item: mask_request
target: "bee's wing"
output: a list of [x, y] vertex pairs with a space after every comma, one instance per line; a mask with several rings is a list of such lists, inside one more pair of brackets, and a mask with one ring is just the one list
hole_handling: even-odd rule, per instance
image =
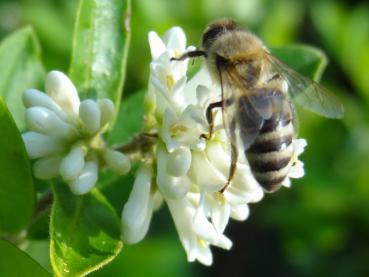
[[344, 109], [342, 105], [333, 94], [313, 80], [303, 76], [287, 66], [276, 58], [266, 53], [268, 61], [270, 62], [271, 70], [281, 75], [288, 83], [288, 92], [293, 101], [301, 106], [318, 114], [330, 118], [343, 118]]
[[223, 123], [232, 143], [245, 149], [248, 149], [255, 140], [259, 133], [263, 125], [264, 121], [270, 119], [272, 115], [274, 116], [278, 116], [285, 112], [286, 105], [285, 97], [281, 96], [281, 97], [276, 96], [275, 92], [266, 88], [267, 91], [255, 91], [251, 88], [247, 88], [244, 78], [247, 78], [249, 82], [251, 78], [255, 78], [252, 76], [242, 76], [236, 66], [227, 70], [219, 70], [219, 75], [221, 83], [223, 110]]

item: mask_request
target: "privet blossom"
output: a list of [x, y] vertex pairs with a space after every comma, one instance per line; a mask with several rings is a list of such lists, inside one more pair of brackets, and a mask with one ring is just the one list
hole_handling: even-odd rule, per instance
[[[204, 68], [188, 81], [187, 73], [188, 61], [171, 61], [171, 57], [177, 57], [195, 47], [186, 47], [186, 37], [181, 28], [173, 27], [161, 38], [154, 32], [149, 32], [149, 42], [151, 50], [150, 77], [145, 103], [145, 122], [143, 132], [156, 138], [146, 149], [139, 166], [130, 196], [122, 211], [123, 241], [131, 245], [142, 240], [148, 231], [153, 212], [165, 203], [168, 207], [189, 261], [198, 261], [205, 265], [212, 265], [211, 245], [230, 250], [232, 241], [223, 234], [230, 218], [240, 221], [246, 220], [249, 214], [249, 203], [259, 202], [265, 193], [253, 177], [246, 159], [241, 154], [237, 165], [237, 169], [231, 184], [223, 193], [219, 192], [227, 182], [231, 160], [229, 139], [224, 128], [220, 111], [215, 113], [215, 131], [213, 137], [207, 140], [201, 136], [208, 133], [209, 129], [205, 114], [209, 104], [220, 100], [220, 88], [213, 82]], [[89, 99], [80, 101], [76, 88], [66, 75], [57, 71], [52, 71], [46, 76], [45, 93], [32, 88], [24, 92], [23, 101], [26, 108], [25, 117], [26, 125], [29, 130], [22, 135], [29, 157], [34, 159], [33, 168], [34, 175], [42, 180], [61, 176], [75, 194], [80, 195], [87, 193], [94, 187], [98, 179], [98, 169], [105, 166], [119, 174], [126, 174], [130, 169], [130, 161], [126, 155], [109, 147], [103, 139], [102, 135], [115, 115], [114, 104], [108, 99], [100, 99], [96, 101]], [[294, 139], [293, 144], [294, 153], [292, 167], [283, 185], [290, 187], [290, 178], [299, 178], [304, 175], [303, 164], [297, 157], [303, 152], [307, 142], [303, 139]]]
[[123, 154], [107, 147], [101, 135], [107, 128], [114, 115], [114, 105], [110, 99], [100, 99], [96, 101], [89, 99], [80, 101], [76, 88], [66, 75], [58, 71], [51, 71], [47, 76], [45, 85], [46, 93], [33, 89], [26, 90], [23, 95], [23, 101], [26, 108], [25, 115], [26, 126], [30, 131], [23, 134], [23, 138], [27, 152], [30, 158], [35, 159], [33, 166], [34, 175], [40, 179], [50, 179], [60, 175], [74, 193], [80, 195], [88, 193], [97, 183], [99, 166], [105, 165], [119, 174], [126, 174], [130, 169], [130, 160]]
[[[215, 246], [230, 250], [232, 241], [223, 234], [230, 218], [241, 221], [246, 220], [249, 214], [248, 204], [260, 201], [263, 196], [263, 191], [254, 178], [245, 159], [238, 161], [236, 173], [231, 184], [223, 194], [219, 193], [226, 183], [228, 178], [230, 162], [230, 143], [223, 126], [220, 110], [215, 116], [215, 134], [210, 140], [203, 139], [200, 135], [208, 133], [208, 125], [205, 115], [207, 105], [220, 99], [220, 90], [212, 81], [204, 68], [189, 80], [186, 74], [189, 61], [169, 61], [173, 57], [178, 57], [183, 53], [195, 48], [191, 47], [186, 48], [186, 37], [181, 28], [173, 27], [161, 38], [154, 32], [149, 32], [149, 42], [151, 50], [150, 78], [146, 98], [145, 133], [157, 134], [158, 138], [138, 170], [132, 191], [122, 213], [123, 231], [123, 240], [127, 243], [133, 244], [143, 239], [148, 230], [153, 212], [164, 202], [168, 207], [189, 261], [198, 261], [205, 265], [212, 265], [212, 254], [209, 246]], [[295, 139], [293, 143], [294, 151], [294, 162], [288, 177], [298, 178], [304, 175], [303, 164], [298, 159], [307, 142], [302, 139]], [[289, 186], [291, 181], [287, 178], [284, 185]]]

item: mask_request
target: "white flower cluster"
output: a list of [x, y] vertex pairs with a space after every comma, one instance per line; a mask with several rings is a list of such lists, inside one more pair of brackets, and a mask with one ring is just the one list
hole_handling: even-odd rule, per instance
[[46, 94], [35, 89], [27, 89], [23, 95], [23, 101], [26, 108], [25, 116], [26, 126], [30, 130], [22, 135], [29, 156], [33, 159], [37, 159], [33, 165], [33, 172], [36, 177], [42, 179], [49, 179], [60, 175], [75, 194], [80, 195], [89, 192], [96, 183], [98, 178], [98, 167], [104, 163], [112, 170], [120, 174], [126, 174], [130, 169], [130, 161], [125, 155], [107, 147], [101, 135], [108, 126], [109, 122], [114, 117], [114, 105], [110, 99], [102, 99], [95, 101], [88, 99], [80, 102], [76, 88], [67, 76], [58, 71], [51, 71], [47, 76], [45, 85]]
[[[230, 157], [230, 143], [223, 127], [221, 113], [215, 114], [216, 131], [213, 138], [207, 141], [200, 136], [209, 132], [205, 114], [208, 104], [220, 100], [220, 89], [214, 85], [205, 69], [201, 69], [189, 82], [186, 75], [188, 61], [169, 61], [173, 57], [178, 57], [183, 53], [194, 48], [190, 47], [186, 49], [186, 38], [182, 29], [175, 27], [166, 32], [162, 39], [154, 32], [149, 32], [149, 40], [152, 58], [148, 93], [146, 99], [146, 133], [158, 133], [158, 142], [152, 149], [153, 161], [147, 160], [139, 169], [129, 198], [122, 212], [123, 230], [123, 240], [127, 243], [136, 243], [146, 235], [153, 212], [164, 201], [168, 206], [189, 261], [197, 260], [206, 265], [212, 264], [211, 244], [228, 250], [233, 244], [223, 233], [230, 218], [242, 221], [248, 217], [249, 212], [248, 203], [256, 202], [262, 199], [263, 191], [254, 178], [246, 161], [238, 161], [237, 170], [232, 183], [223, 194], [219, 193], [226, 183], [229, 175]], [[301, 177], [303, 173], [302, 163], [297, 161], [297, 157], [303, 150], [305, 140], [298, 140], [294, 145], [298, 148], [295, 152], [296, 162], [290, 177]]]

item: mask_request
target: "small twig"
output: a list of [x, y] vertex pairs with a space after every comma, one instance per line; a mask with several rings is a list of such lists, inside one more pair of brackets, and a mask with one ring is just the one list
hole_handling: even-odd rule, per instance
[[43, 215], [43, 213], [47, 211], [51, 206], [53, 202], [53, 195], [50, 189], [49, 191], [42, 196], [39, 200], [36, 207], [35, 212], [34, 212], [31, 220], [27, 229]]
[[135, 159], [140, 159], [142, 156], [142, 150], [152, 145], [156, 141], [158, 137], [158, 133], [141, 133], [137, 135], [131, 140], [131, 141], [126, 144], [115, 147], [115, 150], [121, 152], [130, 156], [130, 158]]

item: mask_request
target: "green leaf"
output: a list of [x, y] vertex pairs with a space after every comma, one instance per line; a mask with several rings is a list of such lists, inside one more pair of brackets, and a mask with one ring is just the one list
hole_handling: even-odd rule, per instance
[[194, 269], [186, 260], [185, 253], [175, 233], [169, 233], [167, 229], [166, 232], [163, 236], [153, 236], [146, 238], [144, 243], [142, 243], [126, 247], [114, 261], [101, 270], [100, 270], [90, 275], [96, 277], [117, 276], [150, 276], [171, 277], [202, 276], [195, 274]]
[[52, 276], [45, 269], [25, 253], [10, 243], [4, 240], [0, 240], [0, 271], [2, 276], [10, 276], [37, 277], [41, 277]]
[[117, 109], [119, 106], [125, 74], [125, 68], [130, 37], [129, 23], [130, 19], [130, 0], [108, 0], [104, 1], [96, 0], [81, 0], [78, 11], [74, 35], [74, 39], [72, 57], [69, 75], [76, 86], [82, 98], [92, 97], [101, 98], [108, 98], [114, 101]]
[[83, 196], [76, 196], [72, 194], [67, 186], [63, 184], [54, 185], [54, 194], [55, 198], [53, 208], [52, 207], [50, 234], [51, 238], [50, 249], [50, 256], [52, 267], [56, 276], [82, 276], [98, 269], [113, 259], [120, 251], [122, 247], [122, 243], [120, 239], [120, 221], [113, 208], [102, 195], [95, 189], [88, 194]]
[[33, 30], [31, 27], [24, 27], [4, 39], [0, 45], [0, 58], [2, 65], [0, 68], [0, 96], [3, 97], [9, 108], [19, 129], [23, 129], [25, 125], [24, 120], [24, 113], [25, 109], [22, 102], [21, 98], [23, 91], [27, 88], [40, 88], [45, 76], [45, 72], [41, 63], [40, 58], [41, 53], [39, 43]]
[[319, 80], [327, 64], [327, 58], [325, 54], [320, 50], [316, 48], [311, 46], [301, 45], [289, 45], [291, 46], [280, 47], [271, 49], [272, 54], [293, 69], [301, 74], [314, 80]]
[[117, 124], [115, 124], [114, 128], [109, 134], [107, 139], [110, 144], [118, 143], [120, 144], [129, 142], [132, 138], [142, 130], [144, 121], [144, 103], [145, 91], [140, 91], [133, 94], [126, 98], [123, 102], [116, 120]]
[[8, 234], [17, 232], [27, 225], [33, 213], [35, 202], [35, 195], [30, 166], [28, 157], [25, 150], [21, 136], [3, 100], [0, 97], [0, 128], [1, 132], [0, 141], [0, 166], [1, 170], [0, 179], [0, 233]]

